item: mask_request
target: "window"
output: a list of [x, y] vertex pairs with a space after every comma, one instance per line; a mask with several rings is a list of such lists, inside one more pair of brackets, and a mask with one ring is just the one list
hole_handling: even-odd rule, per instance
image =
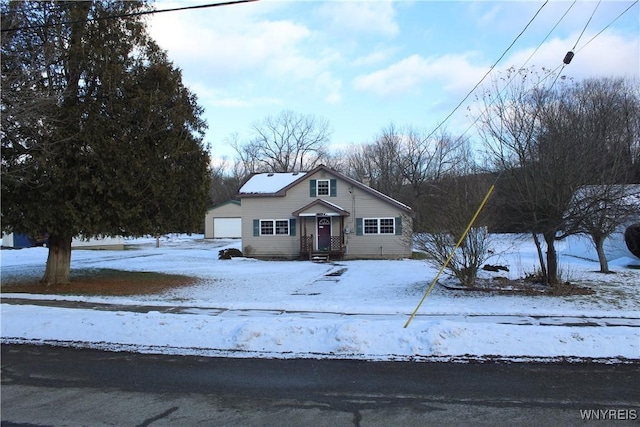
[[337, 197], [337, 179], [325, 179], [317, 180], [313, 179], [309, 181], [310, 189], [310, 197], [323, 197], [327, 196], [332, 197]]
[[259, 220], [260, 230], [260, 236], [269, 235], [290, 235], [289, 220]]
[[395, 225], [395, 218], [374, 218], [366, 219], [366, 217], [363, 221], [363, 230], [365, 235], [370, 234], [396, 234]]
[[327, 196], [330, 194], [329, 191], [329, 180], [317, 180], [317, 196]]
[[260, 223], [260, 235], [273, 235], [274, 233], [274, 222], [271, 220], [261, 220]]
[[382, 234], [395, 234], [394, 218], [381, 218], [379, 221], [380, 224], [379, 229], [379, 233]]
[[378, 234], [378, 220], [376, 219], [364, 219], [364, 234]]
[[288, 235], [289, 233], [289, 221], [287, 220], [276, 220], [275, 223], [275, 234], [278, 235]]

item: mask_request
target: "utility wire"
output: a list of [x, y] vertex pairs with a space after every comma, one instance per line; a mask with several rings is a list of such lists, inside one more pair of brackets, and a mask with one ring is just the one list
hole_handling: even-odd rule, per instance
[[[535, 49], [523, 64], [518, 69], [523, 69], [529, 62], [564, 19], [576, 3], [578, 0], [574, 0], [573, 2], [559, 19], [553, 27]], [[486, 107], [485, 111], [480, 114], [460, 136], [461, 139], [471, 128], [473, 128], [480, 118], [487, 112], [488, 108], [496, 102], [498, 97], [502, 94], [511, 83], [517, 76], [515, 72], [499, 92], [497, 98], [492, 98], [490, 103]]]
[[[403, 327], [407, 329], [416, 315], [422, 305], [453, 257], [457, 249], [463, 242], [491, 195], [495, 187], [497, 181], [500, 175], [499, 174], [484, 197], [467, 227], [443, 264], [435, 277]], [[444, 120], [425, 138], [428, 139], [447, 121], [468, 98], [478, 87], [507, 53], [534, 20], [548, 2], [548, 0], [546, 0], [527, 24], [525, 27], [483, 77]]]
[[574, 51], [592, 19], [600, 4], [602, 0], [599, 0], [594, 9], [591, 15], [582, 30], [575, 43], [573, 48], [567, 53], [567, 57], [570, 53], [570, 56], [568, 60], [565, 59], [554, 79], [552, 83], [549, 87], [549, 91], [554, 87], [557, 81], [565, 67], [569, 64], [574, 55]]
[[458, 104], [448, 116], [441, 122], [436, 127], [425, 139], [429, 139], [459, 108], [479, 86], [486, 78], [496, 66], [504, 57], [535, 19], [548, 2], [550, 0], [546, 0], [541, 6], [535, 14], [530, 20], [524, 28], [502, 54], [494, 63], [487, 72], [482, 78], [469, 92]]
[[638, 4], [638, 0], [634, 1], [629, 7], [622, 12], [612, 21], [608, 24], [599, 32], [595, 35], [588, 41], [579, 49], [576, 52], [580, 51], [589, 44], [597, 37], [608, 28], [617, 20], [634, 6]]
[[588, 20], [583, 29], [574, 46], [572, 50], [575, 50], [586, 29], [591, 21], [601, 2], [601, 0], [599, 0], [591, 15]]
[[43, 28], [61, 25], [68, 25], [83, 22], [94, 22], [104, 20], [123, 18], [160, 13], [181, 11], [186, 10], [201, 9], [238, 4], [244, 3], [255, 2], [260, 0], [233, 0], [224, 2], [174, 8], [157, 10], [153, 10], [134, 12], [123, 14], [91, 18], [86, 20], [67, 21], [67, 22], [32, 25], [2, 29], [1, 32], [8, 32], [39, 28]]
[[[422, 298], [419, 302], [414, 311], [412, 312], [404, 326], [404, 328], [408, 328], [408, 327], [417, 314], [421, 306], [431, 292], [438, 280], [440, 276], [449, 263], [453, 257], [456, 250], [461, 245], [467, 234], [473, 225], [478, 216], [486, 204], [489, 198], [494, 190], [497, 183], [501, 176], [503, 171], [500, 171], [479, 206], [475, 214], [469, 223], [465, 231], [462, 235], [457, 243], [454, 247], [449, 256], [445, 262], [441, 267], [435, 278], [425, 292]], [[598, 36], [632, 7], [639, 2], [637, 0], [620, 14], [602, 30], [598, 33], [583, 46], [580, 50], [582, 49]], [[599, 2], [588, 21], [587, 22], [574, 46], [573, 50], [575, 50], [588, 25], [593, 17], [598, 7], [600, 2]], [[540, 44], [536, 50], [537, 51], [544, 42], [555, 29], [560, 22], [566, 15], [576, 2], [574, 2], [560, 19], [550, 32]], [[508, 81], [506, 86], [501, 90], [505, 90], [510, 83], [513, 79], [513, 78]], [[472, 91], [486, 78], [486, 74], [481, 81], [476, 85]], [[533, 54], [525, 61], [525, 65], [530, 60]], [[453, 113], [452, 112], [441, 124], [445, 122]], [[476, 123], [475, 122], [465, 131], [465, 133]], [[568, 64], [563, 63], [561, 67], [563, 68]], [[555, 72], [559, 67], [557, 67], [551, 74]], [[560, 74], [561, 73], [557, 73], [556, 80]], [[454, 113], [459, 106], [459, 105], [454, 109]], [[469, 93], [465, 99], [465, 101], [470, 95]], [[429, 135], [430, 137], [436, 130]], [[555, 85], [555, 79], [554, 82]]]
[[[634, 2], [609, 23], [601, 30], [582, 46], [574, 52], [577, 53], [581, 51], [589, 44], [595, 39], [599, 36], [614, 23], [627, 12], [633, 7], [638, 4], [639, 0], [637, 0]], [[559, 65], [547, 76], [540, 82], [543, 82], [549, 75], [553, 75], [558, 69], [563, 68], [566, 64], [563, 63]]]

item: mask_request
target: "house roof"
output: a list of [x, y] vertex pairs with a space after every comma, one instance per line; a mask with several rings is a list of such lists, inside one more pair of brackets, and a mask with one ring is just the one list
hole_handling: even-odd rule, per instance
[[239, 192], [240, 196], [251, 194], [257, 194], [261, 195], [274, 194], [278, 192], [292, 183], [304, 177], [305, 172], [290, 172], [288, 173], [259, 173], [250, 177], [248, 181], [240, 188]]
[[320, 171], [325, 171], [374, 196], [396, 206], [401, 209], [407, 212], [413, 211], [410, 207], [372, 188], [324, 165], [320, 165], [308, 172], [270, 173], [256, 174], [249, 178], [247, 182], [239, 189], [239, 198], [248, 197], [284, 197], [288, 189], [296, 185], [307, 176], [310, 176]]
[[228, 204], [233, 204], [239, 206], [241, 205], [241, 201], [232, 199], [215, 205], [213, 205], [208, 208], [208, 212], [209, 211], [219, 208]]
[[333, 211], [341, 216], [350, 216], [350, 213], [341, 207], [335, 204], [330, 202], [323, 199], [317, 199], [303, 207], [297, 210], [292, 213], [293, 216], [309, 216], [304, 214], [304, 211], [311, 208], [315, 206], [322, 206], [328, 209]]

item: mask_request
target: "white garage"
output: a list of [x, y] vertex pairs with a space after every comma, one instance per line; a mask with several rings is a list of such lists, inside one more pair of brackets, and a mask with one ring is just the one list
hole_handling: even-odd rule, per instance
[[205, 238], [241, 238], [241, 205], [239, 201], [231, 200], [230, 201], [211, 207], [207, 212], [205, 220]]

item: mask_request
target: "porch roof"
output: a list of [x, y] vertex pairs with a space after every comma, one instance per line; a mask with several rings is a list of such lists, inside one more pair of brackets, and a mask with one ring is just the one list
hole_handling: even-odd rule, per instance
[[[299, 209], [293, 212], [292, 215], [296, 217], [302, 217], [309, 216], [307, 217], [324, 216], [350, 216], [350, 213], [341, 207], [333, 203], [327, 201], [323, 199], [317, 199]], [[311, 212], [306, 212], [311, 209], [315, 207], [321, 207], [326, 210], [323, 212], [319, 212], [315, 209]]]

